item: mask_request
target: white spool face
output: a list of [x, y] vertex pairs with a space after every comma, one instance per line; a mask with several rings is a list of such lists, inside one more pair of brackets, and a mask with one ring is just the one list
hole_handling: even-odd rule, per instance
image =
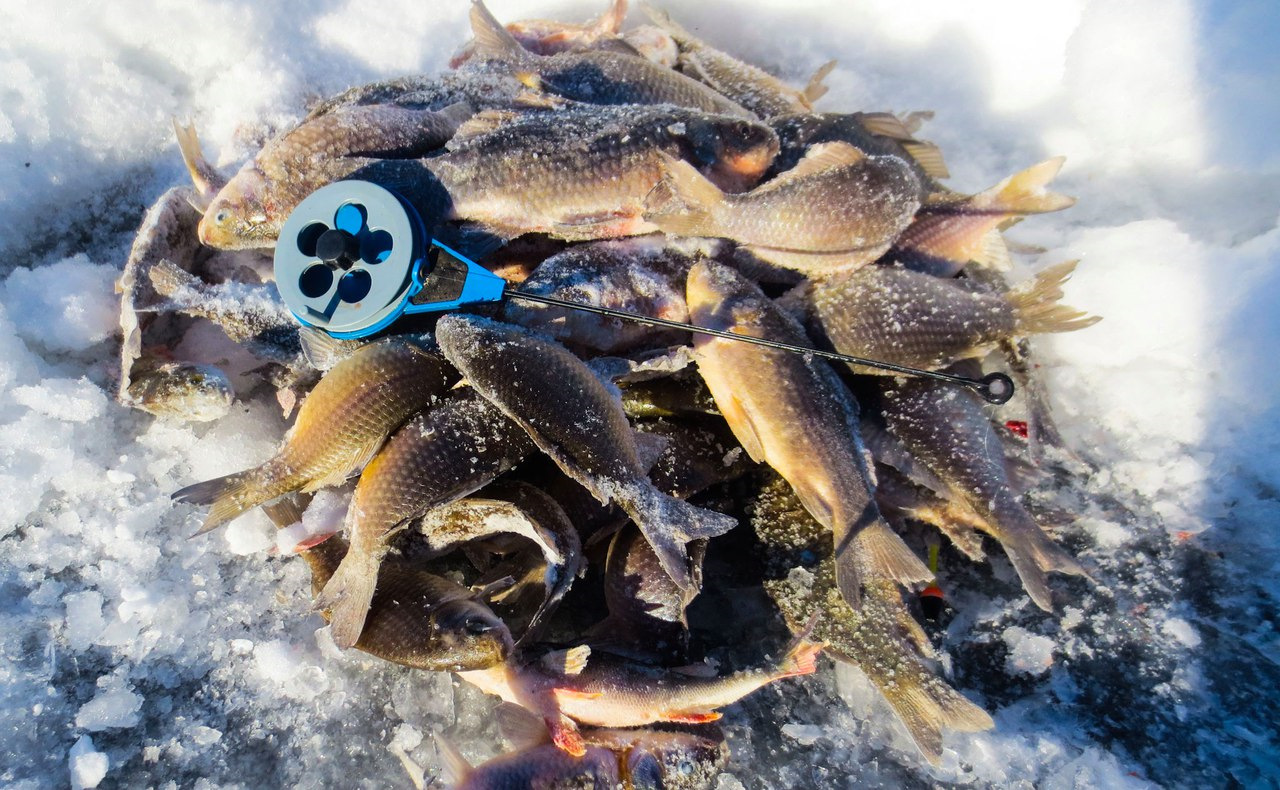
[[[302, 322], [333, 333], [354, 333], [377, 325], [398, 310], [411, 283], [417, 245], [415, 222], [397, 196], [370, 181], [337, 181], [312, 193], [294, 211], [283, 225], [274, 255], [275, 278], [280, 293], [287, 306]], [[326, 262], [317, 255], [317, 243], [326, 232], [337, 229], [349, 235], [359, 247], [358, 256], [338, 262]]]

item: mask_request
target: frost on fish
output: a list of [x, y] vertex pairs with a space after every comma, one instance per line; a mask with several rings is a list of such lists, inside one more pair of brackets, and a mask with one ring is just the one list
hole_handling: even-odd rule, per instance
[[929, 665], [935, 654], [927, 638], [908, 611], [894, 582], [868, 569], [861, 609], [855, 611], [844, 600], [836, 584], [830, 534], [809, 515], [784, 480], [774, 475], [763, 487], [752, 505], [751, 523], [764, 548], [766, 568], [765, 588], [793, 632], [802, 630], [814, 618], [811, 638], [823, 642], [827, 653], [859, 667], [886, 698], [925, 756], [935, 764], [941, 759], [943, 730], [976, 731], [995, 726], [988, 715], [942, 680]]
[[[688, 314], [684, 298], [684, 279], [696, 258], [676, 246], [644, 236], [636, 240], [610, 241], [575, 246], [545, 260], [521, 285], [519, 290], [587, 305], [610, 308], [678, 322], [687, 322]], [[514, 295], [504, 305], [504, 317], [514, 323], [544, 332], [571, 347], [580, 347], [614, 354], [642, 345], [655, 346], [678, 340], [686, 333], [621, 319], [523, 300]]]
[[567, 473], [604, 503], [615, 502], [633, 518], [657, 553], [663, 568], [677, 584], [688, 589], [694, 584], [684, 546], [691, 540], [719, 536], [737, 524], [733, 517], [690, 505], [655, 489], [640, 461], [634, 436], [616, 391], [608, 387], [584, 362], [554, 341], [515, 326], [473, 316], [450, 315], [441, 319], [436, 329], [444, 353], [482, 394], [527, 431], [533, 441]]

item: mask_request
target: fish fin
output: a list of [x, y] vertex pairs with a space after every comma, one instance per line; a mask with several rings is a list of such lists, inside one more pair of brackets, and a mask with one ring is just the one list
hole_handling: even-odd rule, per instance
[[542, 78], [535, 72], [527, 70], [518, 70], [513, 73], [513, 78], [519, 83], [535, 93], [543, 93], [547, 91], [548, 87]]
[[496, 580], [488, 582], [477, 587], [471, 587], [472, 597], [479, 601], [486, 602], [493, 600], [496, 596], [517, 586], [517, 582], [515, 578], [509, 574]]
[[474, 52], [481, 57], [512, 61], [519, 64], [531, 63], [536, 56], [523, 48], [519, 43], [493, 15], [481, 0], [474, 0], [470, 14], [470, 19], [474, 40]]
[[1009, 252], [1018, 254], [1031, 255], [1043, 254], [1047, 252], [1047, 248], [1043, 246], [1018, 241], [1006, 238], [1004, 241]]
[[228, 179], [220, 174], [207, 160], [204, 156], [194, 124], [180, 124], [175, 117], [172, 123], [182, 157], [197, 192], [192, 206], [203, 212], [213, 198], [226, 184]]
[[364, 344], [360, 341], [338, 339], [321, 330], [310, 327], [299, 327], [298, 336], [304, 357], [311, 366], [320, 371], [327, 371], [350, 356]]
[[802, 101], [809, 107], [828, 92], [829, 88], [824, 83], [825, 78], [833, 71], [837, 64], [837, 60], [833, 59], [817, 68], [801, 92]]
[[940, 148], [932, 142], [913, 141], [903, 141], [901, 145], [908, 155], [918, 164], [925, 174], [935, 179], [945, 179], [951, 177]]
[[511, 743], [516, 750], [520, 750], [548, 742], [549, 732], [542, 718], [516, 704], [504, 702], [499, 704], [494, 713], [494, 717], [504, 738]]
[[628, 9], [628, 0], [613, 0], [609, 6], [590, 26], [594, 30], [602, 33], [617, 34], [620, 30]]
[[642, 468], [648, 471], [654, 466], [670, 444], [670, 439], [654, 434], [641, 431], [633, 431], [638, 457]]
[[902, 119], [890, 112], [861, 112], [856, 114], [858, 121], [867, 132], [876, 136], [885, 137], [901, 142], [914, 141], [913, 133]]
[[732, 529], [738, 523], [732, 516], [701, 508], [662, 493], [646, 479], [627, 487], [619, 494], [617, 501], [635, 522], [652, 548], [662, 567], [677, 585], [686, 591], [693, 589], [696, 585], [685, 546], [691, 540], [716, 537]]
[[1057, 302], [1064, 295], [1062, 287], [1077, 267], [1078, 261], [1068, 261], [1050, 267], [1041, 272], [1031, 281], [1018, 286], [1011, 290], [1007, 297], [1017, 315], [1018, 327], [1020, 334], [1033, 334], [1075, 331], [1089, 327], [1101, 320], [1101, 316], [1091, 316], [1084, 312]]
[[985, 730], [994, 727], [994, 722], [986, 712], [942, 681], [935, 679], [924, 684], [912, 682], [910, 678], [899, 677], [893, 685], [882, 689], [895, 712], [920, 750], [932, 764], [939, 764], [942, 754], [942, 728], [968, 732]]
[[1052, 597], [1047, 578], [1047, 571], [1055, 571], [1089, 578], [1089, 574], [1080, 563], [1052, 540], [1018, 502], [1012, 500], [1002, 509], [1010, 515], [998, 519], [999, 523], [998, 538], [1029, 596], [1038, 607], [1047, 612], [1053, 612]]
[[564, 697], [571, 700], [584, 701], [594, 700], [603, 696], [603, 692], [591, 692], [559, 687], [553, 689], [554, 695], [558, 697]]
[[723, 404], [717, 403], [723, 417], [730, 426], [739, 442], [750, 458], [757, 463], [763, 463], [765, 459], [765, 453], [759, 432], [754, 424], [748, 411], [737, 397], [730, 394], [727, 402]]
[[351, 648], [357, 643], [363, 631], [375, 591], [381, 558], [371, 558], [349, 550], [314, 602], [313, 611], [329, 610], [331, 633], [336, 645], [343, 649]]
[[659, 152], [663, 176], [644, 198], [644, 218], [670, 234], [691, 236], [704, 235], [709, 232], [714, 208], [724, 200], [724, 192], [689, 163], [664, 152]]
[[270, 498], [259, 490], [259, 467], [187, 486], [173, 493], [170, 497], [175, 501], [196, 505], [211, 505], [210, 509], [201, 527], [192, 537], [206, 533], [234, 519], [249, 509]]
[[817, 659], [825, 645], [821, 643], [799, 639], [778, 664], [772, 675], [774, 680], [812, 674], [817, 671]]
[[1066, 157], [1055, 157], [1028, 168], [1005, 179], [989, 189], [972, 197], [966, 202], [969, 207], [1011, 214], [1027, 214], [1051, 212], [1068, 208], [1076, 202], [1075, 198], [1048, 191], [1046, 186], [1058, 174]]
[[664, 31], [679, 43], [687, 43], [699, 41], [688, 30], [672, 19], [669, 13], [648, 3], [642, 3], [641, 8], [649, 18], [653, 25]]
[[704, 724], [714, 722], [722, 718], [722, 714], [716, 711], [683, 710], [679, 711], [664, 711], [660, 715], [662, 721], [688, 724]]
[[521, 115], [518, 111], [503, 109], [487, 109], [474, 114], [459, 125], [452, 138], [446, 146], [448, 150], [453, 151], [458, 149], [462, 143], [466, 142], [473, 138], [489, 133], [510, 122]]
[[352, 450], [350, 464], [342, 464], [325, 476], [311, 481], [301, 489], [305, 493], [310, 493], [323, 488], [341, 485], [367, 465], [381, 448], [386, 439], [385, 435], [378, 435], [366, 440], [364, 444]]
[[878, 573], [904, 585], [932, 579], [933, 574], [896, 533], [882, 520], [878, 520], [858, 533], [857, 539], [865, 552], [871, 568]]
[[455, 746], [440, 733], [434, 733], [438, 754], [441, 759], [444, 777], [449, 786], [459, 786], [472, 771], [473, 767]]
[[997, 229], [991, 229], [982, 239], [982, 249], [973, 262], [979, 266], [997, 271], [1006, 272], [1012, 268], [1012, 260], [1009, 247], [1002, 233]]
[[272, 504], [263, 504], [261, 508], [270, 520], [279, 528], [285, 528], [301, 522], [304, 510], [312, 497], [304, 494], [285, 495]]
[[582, 757], [586, 751], [586, 745], [575, 723], [567, 717], [561, 715], [554, 718], [549, 717], [545, 719], [548, 729], [551, 734], [552, 743], [563, 751], [575, 757]]
[[767, 193], [783, 187], [795, 181], [813, 176], [832, 169], [854, 164], [866, 158], [866, 154], [851, 144], [841, 141], [816, 144], [810, 147], [802, 158], [790, 169], [781, 173], [769, 181], [753, 190], [752, 195]]
[[586, 668], [591, 654], [591, 648], [587, 645], [580, 645], [575, 647], [563, 650], [558, 650], [547, 653], [539, 660], [542, 666], [549, 671], [565, 675], [578, 675]]

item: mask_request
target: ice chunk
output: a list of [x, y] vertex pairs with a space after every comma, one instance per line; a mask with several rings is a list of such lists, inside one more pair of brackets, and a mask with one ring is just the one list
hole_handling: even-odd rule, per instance
[[11, 394], [14, 402], [27, 407], [40, 414], [64, 421], [84, 423], [99, 417], [105, 413], [108, 401], [105, 393], [85, 377], [78, 379], [46, 379], [38, 385], [16, 387]]
[[116, 675], [110, 675], [99, 680], [99, 689], [96, 695], [78, 711], [75, 721], [77, 727], [93, 732], [116, 728], [127, 728], [138, 724], [143, 697], [128, 688], [123, 678]]
[[69, 763], [71, 786], [74, 790], [86, 790], [96, 787], [104, 779], [109, 766], [108, 756], [104, 753], [96, 751], [92, 739], [87, 735], [82, 735], [69, 750]]
[[1052, 666], [1054, 642], [1047, 637], [1036, 635], [1019, 626], [1011, 626], [1003, 632], [1002, 638], [1010, 651], [1005, 664], [1011, 673], [1023, 673], [1035, 675], [1043, 674]]
[[102, 612], [103, 596], [94, 590], [68, 595], [64, 600], [66, 611], [64, 636], [73, 651], [82, 651], [90, 647], [106, 627]]
[[1161, 630], [1167, 635], [1175, 639], [1186, 647], [1191, 648], [1198, 647], [1202, 640], [1198, 633], [1191, 624], [1181, 618], [1170, 618], [1161, 625]]

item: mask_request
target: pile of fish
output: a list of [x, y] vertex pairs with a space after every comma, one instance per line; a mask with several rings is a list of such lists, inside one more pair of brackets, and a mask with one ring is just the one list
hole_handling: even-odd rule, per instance
[[[624, 0], [585, 26], [538, 20], [502, 26], [479, 1], [470, 11], [474, 35], [446, 73], [359, 86], [320, 103], [227, 179], [204, 160], [193, 129], [176, 129], [194, 186], [172, 188], [147, 214], [122, 278], [121, 401], [169, 419], [216, 420], [234, 400], [273, 394], [293, 424], [274, 456], [257, 467], [181, 489], [174, 499], [206, 509], [201, 533], [261, 506], [279, 527], [279, 551], [299, 553], [311, 569], [315, 609], [330, 622], [334, 643], [424, 671], [447, 671], [506, 702], [499, 715], [518, 750], [472, 769], [444, 737], [438, 746], [457, 787], [709, 787], [730, 756], [715, 724], [721, 709], [766, 684], [814, 672], [820, 654], [858, 667], [884, 695], [928, 761], [940, 760], [943, 732], [989, 729], [992, 718], [943, 679], [929, 636], [916, 619], [918, 592], [936, 580], [940, 536], [974, 562], [999, 545], [1035, 606], [1052, 611], [1050, 571], [1087, 577], [1085, 568], [1037, 523], [1021, 494], [1067, 454], [1050, 416], [1026, 338], [1085, 328], [1098, 319], [1058, 303], [1075, 263], [1053, 265], [1025, 283], [1007, 283], [1013, 246], [1001, 233], [1022, 218], [1073, 204], [1047, 188], [1062, 160], [1039, 163], [975, 195], [951, 191], [939, 149], [915, 137], [926, 114], [816, 112], [826, 65], [802, 91], [699, 40], [657, 9], [645, 8], [654, 23], [623, 32]], [[435, 233], [528, 292], [901, 365], [975, 375], [1003, 368], [1019, 382], [1019, 399], [996, 415], [974, 393], [952, 384], [551, 306], [514, 301], [465, 312], [407, 317], [370, 341], [341, 341], [297, 324], [273, 286], [270, 252], [289, 213], [317, 187], [352, 177], [387, 185], [439, 224]], [[777, 617], [755, 621], [731, 607], [690, 616], [700, 592], [726, 580], [769, 601]], [[772, 646], [774, 660], [728, 672], [698, 659], [744, 640]], [[183, 361], [184, 338], [213, 324], [226, 335], [223, 363]]]

